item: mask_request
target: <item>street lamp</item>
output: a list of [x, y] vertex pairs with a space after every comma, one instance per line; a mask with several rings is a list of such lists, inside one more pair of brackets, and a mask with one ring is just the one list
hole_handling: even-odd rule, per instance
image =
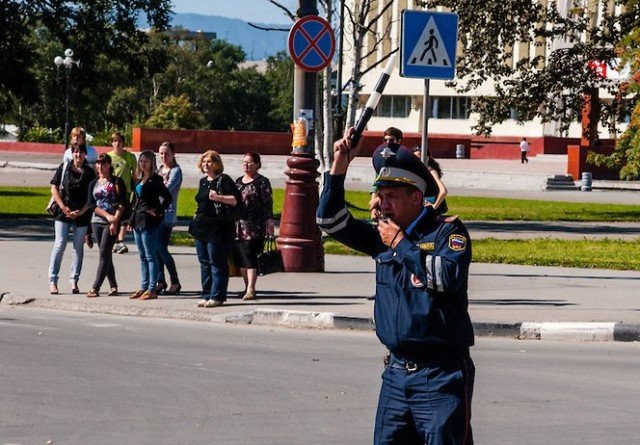
[[65, 101], [65, 124], [64, 128], [65, 140], [65, 151], [69, 145], [69, 101], [70, 81], [71, 71], [73, 64], [79, 65], [79, 62], [74, 60], [73, 57], [74, 53], [72, 49], [69, 48], [64, 51], [64, 58], [60, 56], [55, 56], [54, 62], [58, 70], [63, 65], [65, 69], [66, 86]]

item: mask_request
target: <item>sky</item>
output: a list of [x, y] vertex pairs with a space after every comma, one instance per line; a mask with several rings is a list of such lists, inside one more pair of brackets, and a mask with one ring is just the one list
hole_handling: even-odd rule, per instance
[[[280, 8], [276, 7], [267, 0], [172, 0], [173, 7], [173, 11], [179, 13], [194, 13], [206, 15], [215, 15], [232, 18], [236, 18], [251, 22], [277, 24], [291, 24], [291, 21]], [[298, 2], [297, 0], [278, 0], [278, 3], [288, 8], [291, 12], [295, 12]]]

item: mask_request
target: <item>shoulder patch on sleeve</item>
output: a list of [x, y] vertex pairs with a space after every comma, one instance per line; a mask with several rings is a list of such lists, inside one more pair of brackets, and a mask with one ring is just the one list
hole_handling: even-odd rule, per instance
[[467, 244], [467, 238], [463, 235], [453, 234], [449, 236], [448, 246], [451, 250], [456, 251], [465, 251]]

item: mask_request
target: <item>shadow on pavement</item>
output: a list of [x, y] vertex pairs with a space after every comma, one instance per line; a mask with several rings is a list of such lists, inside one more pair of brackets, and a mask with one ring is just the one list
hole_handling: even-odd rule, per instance
[[478, 300], [470, 299], [469, 303], [475, 305], [495, 305], [499, 306], [510, 305], [542, 306], [553, 306], [557, 307], [566, 306], [577, 305], [574, 303], [570, 303], [563, 300], [546, 300], [524, 299], [500, 299]]
[[545, 273], [537, 274], [519, 274], [497, 273], [470, 273], [471, 276], [502, 277], [500, 278], [548, 278], [571, 279], [586, 279], [609, 280], [640, 280], [640, 277], [625, 277], [621, 276], [617, 277], [613, 276], [586, 276], [582, 275], [578, 276], [572, 275], [557, 275]]

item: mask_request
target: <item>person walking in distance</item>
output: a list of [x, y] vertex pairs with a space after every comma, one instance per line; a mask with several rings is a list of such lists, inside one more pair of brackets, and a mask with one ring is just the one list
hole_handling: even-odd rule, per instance
[[377, 175], [374, 183], [379, 199], [376, 226], [353, 217], [346, 206], [344, 184], [350, 161], [358, 154], [359, 147], [350, 145], [353, 128], [349, 128], [342, 139], [334, 144], [334, 162], [329, 173], [325, 173], [324, 186], [317, 212], [317, 224], [328, 234], [343, 244], [370, 255], [376, 263], [376, 290], [374, 313], [377, 336], [390, 352], [386, 357], [374, 430], [374, 444], [442, 444], [469, 445], [473, 443], [470, 420], [475, 367], [468, 351], [475, 341], [468, 310], [468, 281], [471, 258], [471, 241], [464, 225], [458, 218], [441, 216], [423, 206], [424, 196], [437, 193], [428, 189], [429, 169], [408, 149], [395, 143], [386, 143], [376, 149], [373, 155], [373, 165]]
[[530, 147], [526, 137], [523, 137], [519, 145], [520, 147], [521, 159], [521, 163], [524, 164], [525, 162], [528, 163], [528, 153], [530, 149]]
[[[119, 132], [114, 132], [111, 136], [112, 146], [113, 150], [108, 153], [112, 160], [112, 163], [114, 175], [120, 177], [124, 182], [126, 189], [126, 197], [129, 201], [130, 205], [126, 207], [131, 210], [133, 199], [133, 185], [138, 182], [137, 169], [137, 163], [135, 155], [124, 148], [125, 138], [123, 134]], [[128, 248], [125, 243], [126, 227], [124, 224], [118, 234], [117, 240], [113, 248], [113, 253], [123, 254], [128, 252]], [[128, 220], [131, 216], [128, 209], [127, 213], [123, 215], [123, 220]]]

